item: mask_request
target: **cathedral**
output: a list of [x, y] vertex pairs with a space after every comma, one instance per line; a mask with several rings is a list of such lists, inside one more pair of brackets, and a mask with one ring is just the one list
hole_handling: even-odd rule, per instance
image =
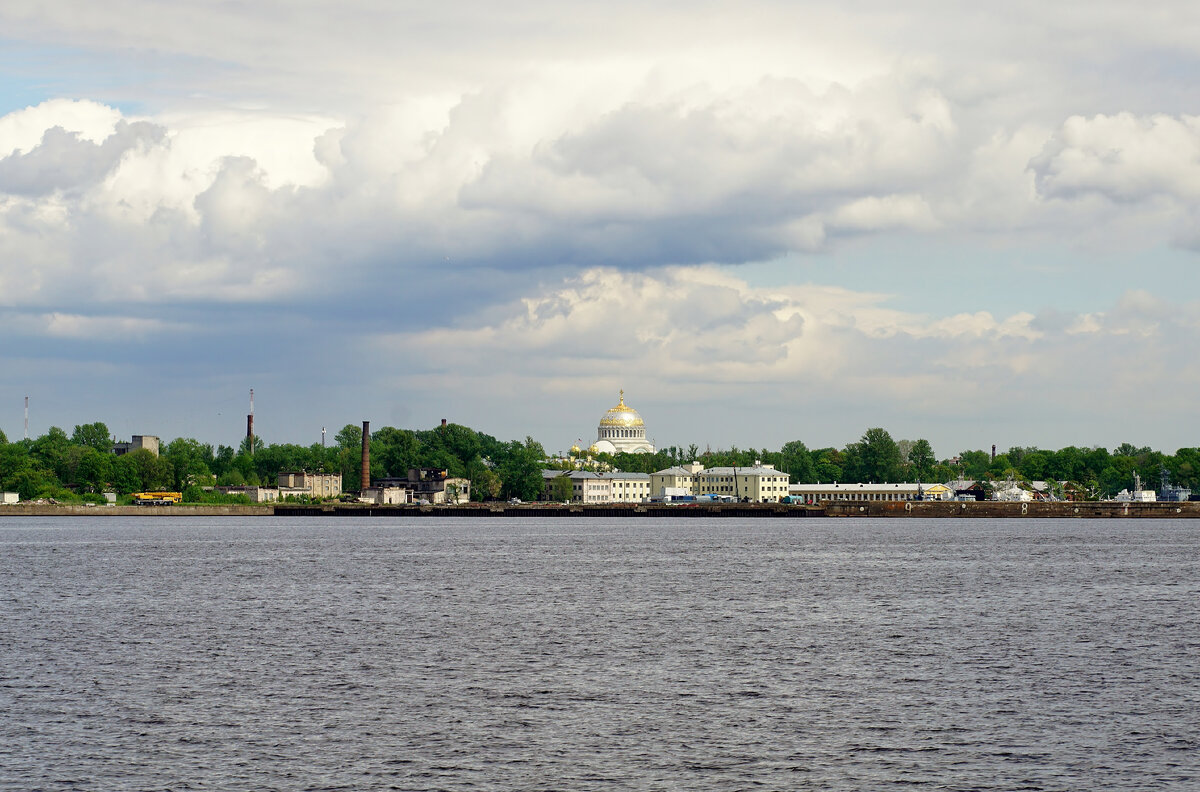
[[[610, 409], [601, 417], [598, 428], [596, 442], [588, 448], [588, 454], [609, 453], [654, 453], [655, 449], [647, 440], [645, 426], [642, 418], [636, 410], [625, 404], [622, 389], [618, 404]], [[576, 447], [571, 450], [577, 454], [581, 451]]]

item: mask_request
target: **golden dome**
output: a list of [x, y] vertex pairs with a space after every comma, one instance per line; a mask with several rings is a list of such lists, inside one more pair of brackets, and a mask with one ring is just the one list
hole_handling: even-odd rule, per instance
[[600, 427], [640, 427], [644, 426], [643, 420], [638, 412], [624, 403], [623, 396], [623, 390], [621, 390], [619, 403], [607, 411], [600, 421]]
[[571, 455], [576, 456], [581, 455], [582, 451], [579, 445], [576, 444], [571, 446], [570, 453]]

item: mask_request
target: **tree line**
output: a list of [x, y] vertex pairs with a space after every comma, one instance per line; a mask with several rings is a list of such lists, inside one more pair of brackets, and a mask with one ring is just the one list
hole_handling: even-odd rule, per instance
[[966, 450], [939, 460], [928, 440], [896, 440], [883, 427], [867, 429], [859, 440], [840, 449], [831, 447], [809, 449], [801, 440], [785, 442], [779, 450], [757, 449], [700, 450], [696, 444], [685, 447], [670, 446], [651, 454], [600, 454], [593, 460], [599, 465], [632, 472], [650, 473], [695, 461], [707, 467], [750, 467], [761, 462], [788, 473], [793, 483], [852, 483], [982, 481], [1067, 481], [1098, 498], [1110, 497], [1123, 489], [1133, 489], [1136, 473], [1147, 488], [1156, 488], [1164, 470], [1172, 483], [1200, 492], [1200, 448], [1179, 448], [1173, 456], [1125, 442], [1113, 449], [1069, 447], [1048, 451], [1033, 447], [1014, 447], [995, 456], [984, 450]]
[[[590, 464], [632, 472], [650, 473], [695, 461], [707, 467], [749, 467], [762, 462], [788, 473], [794, 483], [942, 482], [959, 479], [983, 480], [1070, 481], [1099, 498], [1133, 487], [1135, 473], [1148, 488], [1156, 485], [1165, 470], [1173, 483], [1200, 491], [1200, 448], [1180, 448], [1172, 455], [1125, 443], [1114, 449], [1067, 447], [1054, 451], [1018, 446], [994, 457], [983, 450], [969, 450], [938, 460], [928, 440], [895, 440], [884, 428], [872, 428], [843, 448], [809, 448], [800, 440], [786, 442], [777, 450], [733, 447], [719, 451], [694, 445], [666, 447], [653, 454], [600, 454]], [[162, 489], [186, 492], [187, 500], [202, 500], [211, 486], [273, 485], [280, 471], [341, 472], [346, 491], [360, 488], [362, 427], [350, 423], [335, 434], [333, 445], [270, 444], [257, 437], [253, 450], [247, 438], [237, 447], [206, 444], [192, 438], [176, 438], [162, 445], [159, 456], [141, 449], [117, 457], [111, 453], [113, 441], [104, 422], [77, 425], [70, 434], [55, 426], [38, 438], [11, 442], [0, 431], [0, 489], [19, 492], [22, 499], [102, 500], [98, 493], [110, 490], [123, 494]], [[456, 423], [425, 430], [381, 428], [371, 434], [371, 478], [404, 477], [411, 467], [444, 468], [452, 476], [470, 479], [475, 500], [516, 497], [533, 501], [542, 495], [542, 469], [551, 464], [541, 445], [532, 439], [503, 441]]]
[[[252, 449], [248, 438], [237, 447], [206, 444], [192, 438], [177, 438], [161, 445], [159, 456], [143, 448], [118, 456], [111, 453], [114, 443], [104, 422], [75, 426], [71, 434], [53, 426], [41, 437], [11, 442], [0, 431], [0, 490], [18, 492], [23, 500], [40, 498], [102, 502], [101, 492], [114, 491], [122, 495], [142, 491], [165, 490], [184, 492], [186, 501], [212, 500], [210, 489], [215, 486], [273, 486], [280, 472], [301, 470], [342, 474], [344, 490], [358, 490], [361, 483], [361, 427], [349, 423], [335, 435], [333, 446], [273, 444], [256, 437]], [[447, 468], [449, 475], [470, 479], [475, 499], [518, 497], [532, 500], [540, 493], [545, 451], [533, 438], [503, 442], [460, 425], [450, 424], [425, 431], [384, 427], [371, 433], [371, 478], [404, 477], [411, 467]]]

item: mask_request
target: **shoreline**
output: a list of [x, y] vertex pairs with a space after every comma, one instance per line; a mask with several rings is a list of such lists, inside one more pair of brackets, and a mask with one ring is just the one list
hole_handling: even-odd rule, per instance
[[1200, 519], [1200, 501], [1139, 503], [1125, 502], [1049, 502], [951, 501], [866, 502], [844, 501], [815, 506], [780, 504], [599, 504], [595, 505], [476, 503], [450, 506], [346, 504], [296, 504], [133, 506], [88, 506], [73, 504], [13, 504], [0, 506], [0, 522], [6, 517], [82, 516], [87, 517], [173, 516], [178, 517], [475, 517], [536, 517], [720, 518], [725, 517], [776, 518], [918, 517], [923, 518], [1035, 518]]

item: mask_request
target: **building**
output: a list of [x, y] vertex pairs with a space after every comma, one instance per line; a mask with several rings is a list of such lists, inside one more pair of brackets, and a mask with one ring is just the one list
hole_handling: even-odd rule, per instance
[[277, 477], [277, 483], [282, 495], [304, 495], [316, 498], [336, 498], [342, 494], [342, 473], [311, 473], [303, 471], [296, 471], [280, 472]]
[[0, 505], [11, 505], [16, 504], [20, 501], [19, 493], [13, 492], [2, 492], [0, 495]]
[[[622, 390], [620, 394], [619, 403], [610, 409], [601, 417], [597, 431], [597, 440], [588, 450], [589, 454], [609, 453], [654, 453], [655, 447], [647, 441], [644, 421], [638, 412], [624, 403]], [[576, 445], [571, 452], [577, 455], [583, 452]]]
[[271, 487], [265, 487], [249, 485], [241, 486], [219, 486], [215, 489], [222, 494], [241, 495], [247, 496], [251, 502], [258, 503], [275, 502], [281, 499], [280, 489]]
[[458, 477], [450, 477], [447, 469], [437, 468], [413, 468], [408, 470], [407, 478], [393, 477], [379, 479], [373, 482], [375, 488], [403, 488], [411, 491], [411, 500], [415, 502], [424, 501], [431, 504], [456, 504], [470, 502], [470, 479]]
[[543, 470], [543, 500], [557, 500], [554, 488], [554, 480], [564, 476], [571, 481], [573, 491], [569, 502], [586, 504], [607, 503], [611, 501], [612, 495], [611, 480], [604, 478], [604, 474], [589, 471], [579, 470], [562, 471], [558, 470]]
[[[671, 467], [650, 475], [650, 488], [652, 497], [661, 498], [668, 494], [677, 494], [675, 491], [682, 490], [687, 494], [692, 495], [697, 494], [696, 487], [696, 477], [698, 473], [704, 470], [704, 466], [694, 462], [688, 465]], [[674, 492], [668, 493], [667, 489]]]
[[598, 473], [593, 471], [573, 470], [566, 471], [556, 470], [543, 470], [543, 500], [556, 500], [554, 481], [562, 476], [571, 480], [572, 490], [571, 502], [585, 504], [618, 503], [643, 503], [649, 501], [651, 487], [650, 474], [615, 471]]
[[384, 487], [374, 486], [362, 491], [359, 502], [383, 505], [407, 504], [412, 502], [412, 491], [404, 487]]
[[629, 473], [617, 471], [599, 474], [602, 478], [608, 480], [610, 488], [610, 502], [619, 503], [640, 503], [647, 502], [651, 495], [651, 474], [639, 473]]
[[701, 470], [695, 474], [695, 486], [698, 495], [730, 496], [737, 501], [760, 502], [778, 502], [789, 495], [789, 477], [787, 473], [777, 470], [773, 466], [759, 464], [753, 467], [718, 467]]
[[147, 450], [157, 457], [160, 453], [160, 440], [158, 436], [138, 435], [133, 435], [130, 442], [126, 442], [114, 443], [111, 450], [112, 454], [120, 456], [136, 450]]
[[945, 484], [935, 483], [925, 487], [924, 492], [924, 500], [952, 500], [955, 496], [954, 489]]
[[801, 499], [806, 503], [816, 504], [835, 501], [910, 501], [932, 499], [926, 497], [926, 491], [939, 487], [938, 494], [945, 495], [951, 492], [950, 488], [940, 485], [916, 483], [835, 483], [828, 484], [792, 484], [789, 488], [790, 493], [794, 499]]

